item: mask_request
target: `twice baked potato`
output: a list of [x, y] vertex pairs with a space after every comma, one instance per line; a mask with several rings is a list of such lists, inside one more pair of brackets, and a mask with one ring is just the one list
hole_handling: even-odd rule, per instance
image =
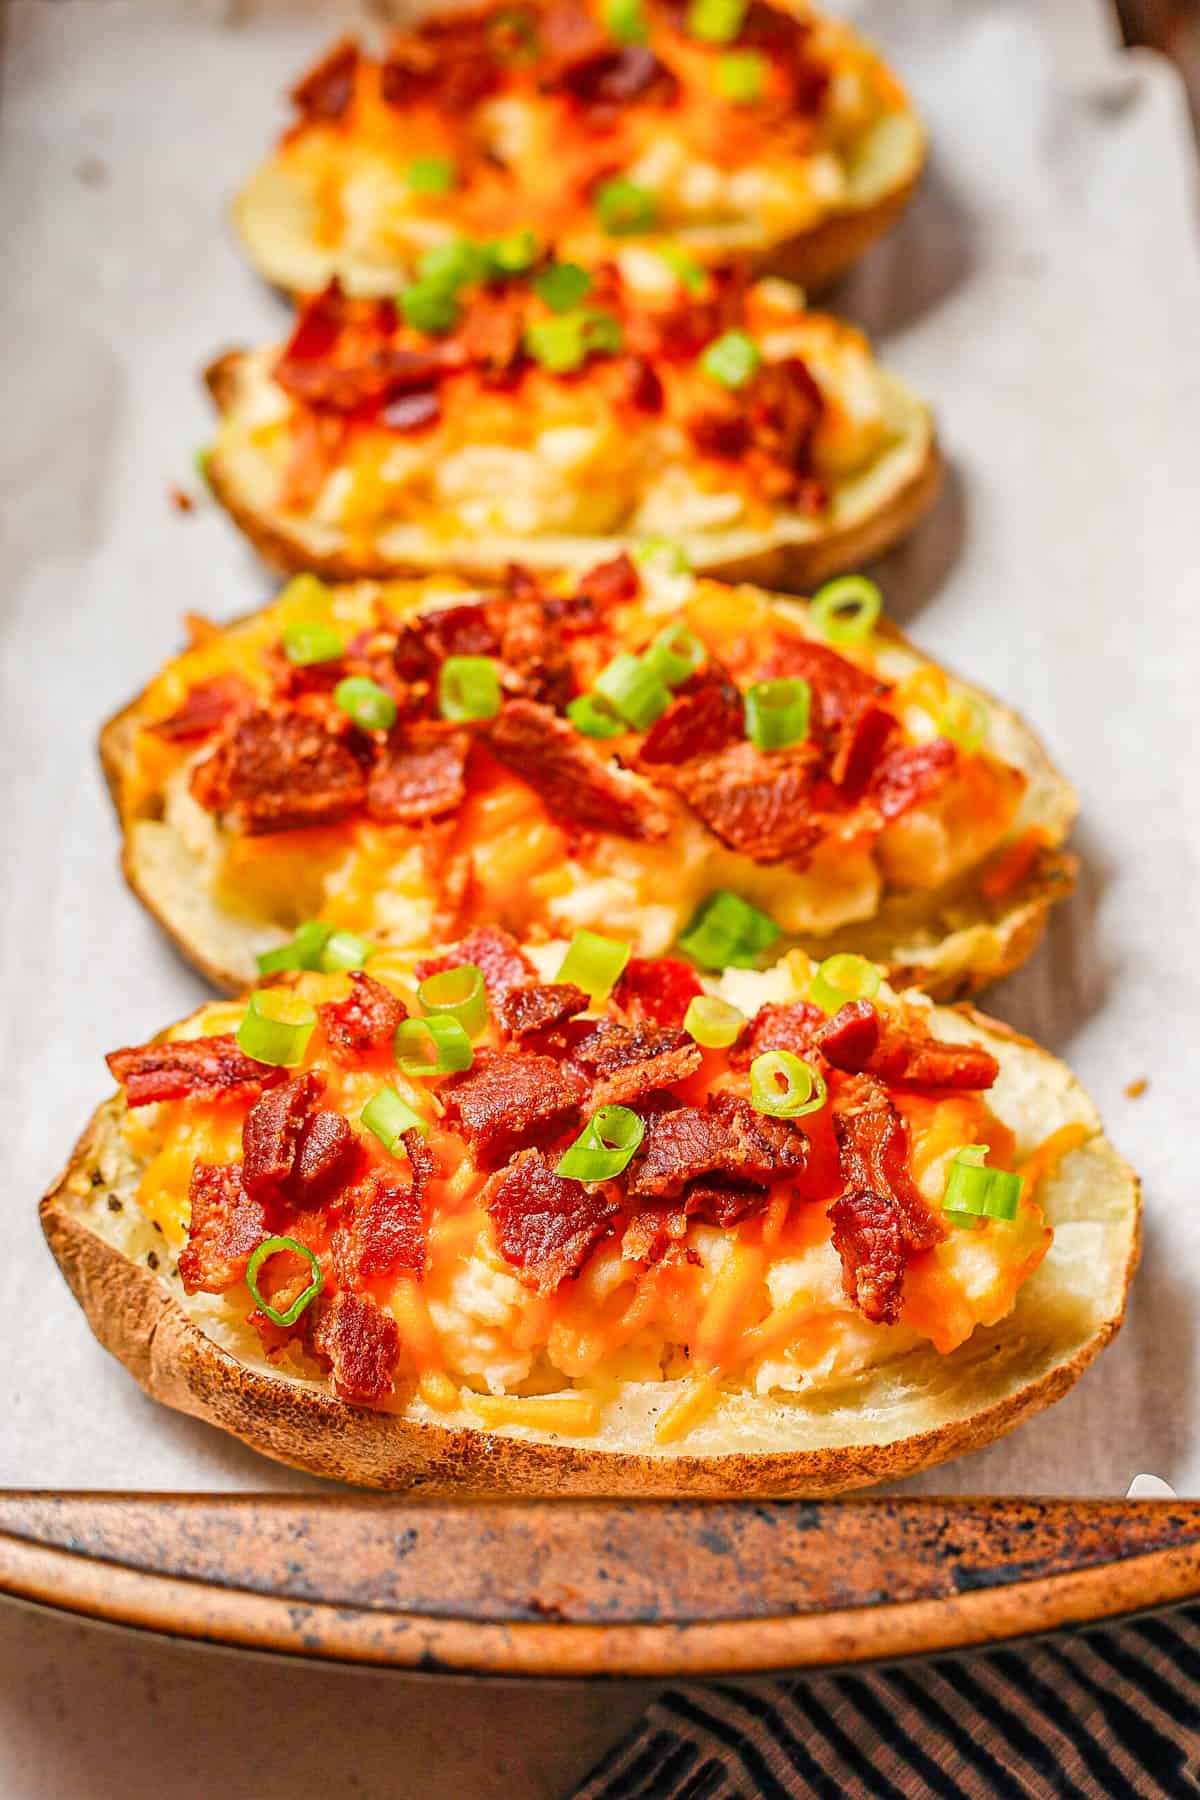
[[[265, 611], [225, 629], [206, 627], [102, 733], [102, 757], [121, 821], [127, 878], [192, 961], [229, 992], [255, 978], [256, 960], [309, 918], [336, 919], [353, 932], [395, 946], [441, 941], [490, 919], [524, 937], [562, 936], [581, 926], [618, 931], [643, 954], [663, 953], [684, 936], [707, 967], [800, 943], [818, 954], [853, 948], [941, 996], [970, 991], [1020, 963], [1038, 940], [1052, 901], [1069, 891], [1073, 865], [1062, 849], [1075, 799], [1031, 733], [1012, 713], [950, 677], [878, 621], [879, 591], [860, 579], [830, 585], [811, 606], [677, 572], [664, 552], [635, 565], [627, 556], [543, 585], [518, 568], [496, 589], [476, 592], [451, 578], [333, 587], [300, 577]], [[739, 917], [748, 943], [726, 944], [707, 927], [710, 910]]]
[[[159, 1039], [108, 1058], [123, 1090], [99, 1108], [41, 1211], [47, 1240], [99, 1339], [155, 1398], [227, 1429], [263, 1453], [319, 1474], [375, 1487], [455, 1493], [828, 1494], [908, 1473], [984, 1444], [1061, 1395], [1119, 1327], [1140, 1238], [1138, 1182], [1108, 1141], [1088, 1099], [1061, 1063], [989, 1018], [892, 994], [863, 959], [837, 958], [816, 968], [797, 951], [766, 972], [731, 969], [703, 995], [694, 970], [677, 960], [622, 960], [629, 947], [586, 936], [526, 952], [487, 926], [423, 961], [376, 955], [366, 972], [296, 972], [236, 1003], [213, 1003]], [[292, 964], [320, 961], [321, 945], [308, 939]]]
[[649, 251], [629, 250], [600, 271], [546, 258], [531, 237], [490, 244], [461, 240], [429, 253], [421, 278], [394, 300], [350, 300], [334, 285], [305, 303], [288, 344], [222, 356], [208, 373], [220, 420], [205, 465], [216, 496], [268, 560], [286, 571], [306, 569], [341, 578], [455, 568], [476, 578], [494, 578], [513, 559], [539, 570], [586, 565], [618, 549], [668, 536], [683, 546], [696, 569], [788, 587], [805, 586], [877, 554], [906, 533], [937, 496], [941, 467], [930, 412], [909, 388], [875, 362], [863, 334], [830, 317], [806, 311], [800, 291], [773, 279], [747, 286], [739, 273], [682, 266]]
[[294, 292], [309, 292], [337, 277], [354, 294], [388, 294], [412, 274], [424, 250], [452, 235], [494, 236], [527, 226], [583, 262], [601, 261], [630, 239], [676, 247], [704, 264], [744, 257], [811, 286], [839, 275], [898, 214], [912, 193], [924, 156], [924, 132], [902, 88], [877, 53], [849, 29], [797, 0], [593, 0], [551, 0], [513, 5], [506, 1], [466, 12], [438, 13], [394, 37], [382, 59], [343, 39], [295, 86], [293, 124], [235, 201], [235, 228], [252, 263], [269, 281]]

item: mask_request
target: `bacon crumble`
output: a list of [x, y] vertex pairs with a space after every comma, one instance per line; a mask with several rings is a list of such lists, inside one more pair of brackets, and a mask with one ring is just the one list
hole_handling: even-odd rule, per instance
[[118, 1049], [108, 1054], [105, 1060], [115, 1079], [124, 1087], [126, 1102], [130, 1108], [189, 1097], [204, 1100], [255, 1097], [264, 1089], [285, 1078], [287, 1071], [256, 1062], [240, 1050], [232, 1033], [176, 1040]]
[[482, 1200], [493, 1221], [501, 1254], [538, 1293], [549, 1294], [565, 1279], [575, 1275], [598, 1240], [607, 1233], [619, 1207], [605, 1190], [557, 1176], [540, 1150], [526, 1150], [487, 1183]]
[[499, 760], [528, 783], [540, 795], [551, 812], [574, 823], [631, 838], [652, 841], [666, 837], [671, 821], [651, 788], [601, 752], [567, 721], [537, 702], [520, 699], [505, 704], [487, 735], [490, 747]]
[[408, 1014], [402, 1001], [386, 986], [362, 971], [350, 971], [349, 976], [353, 991], [344, 1000], [319, 1004], [317, 1011], [332, 1053], [338, 1062], [351, 1063], [391, 1042], [397, 1028]]
[[583, 1077], [553, 1058], [542, 1054], [478, 1051], [472, 1068], [447, 1082], [441, 1092], [447, 1116], [460, 1125], [481, 1167], [496, 1168], [519, 1149], [545, 1143], [576, 1126], [588, 1089]]
[[268, 1234], [267, 1215], [263, 1202], [246, 1191], [239, 1166], [195, 1163], [189, 1183], [190, 1218], [187, 1241], [177, 1259], [181, 1281], [187, 1293], [201, 1292], [219, 1293], [244, 1278], [252, 1253]]
[[254, 835], [339, 823], [363, 804], [368, 782], [363, 763], [345, 736], [315, 717], [299, 711], [279, 714], [264, 709], [235, 720], [210, 756], [194, 768], [190, 789], [200, 805], [210, 812], [229, 814], [244, 833]]

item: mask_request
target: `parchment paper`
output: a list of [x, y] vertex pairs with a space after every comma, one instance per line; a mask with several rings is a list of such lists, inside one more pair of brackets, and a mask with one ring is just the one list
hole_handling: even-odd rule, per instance
[[[1191, 140], [1174, 76], [1149, 56], [1115, 54], [1092, 0], [876, 0], [853, 9], [890, 50], [932, 121], [933, 165], [909, 215], [835, 298], [938, 405], [952, 475], [938, 514], [882, 570], [890, 612], [933, 652], [1013, 701], [1044, 734], [1082, 793], [1081, 883], [1031, 967], [989, 996], [991, 1008], [1070, 1059], [1092, 1090], [1119, 1145], [1146, 1177], [1146, 1253], [1124, 1334], [1067, 1400], [999, 1445], [913, 1483], [927, 1491], [1117, 1493], [1144, 1467], [1200, 1494], [1195, 1311], [1200, 1298], [1197, 686], [1200, 673], [1200, 315]], [[184, 611], [229, 618], [265, 598], [270, 584], [215, 507], [181, 516], [167, 499], [210, 427], [195, 372], [216, 350], [281, 329], [281, 306], [241, 264], [222, 221], [226, 198], [272, 136], [281, 88], [352, 15], [348, 8], [259, 0], [14, 0], [5, 15], [0, 151], [4, 270], [0, 323], [5, 409], [0, 445], [3, 810], [0, 833], [0, 1205], [0, 1484], [214, 1489], [307, 1485], [214, 1432], [151, 1404], [94, 1342], [40, 1240], [35, 1204], [108, 1081], [101, 1054], [191, 1009], [204, 992], [124, 889], [94, 751], [96, 728], [179, 645]], [[1150, 1087], [1135, 1103], [1123, 1091], [1138, 1076]]]

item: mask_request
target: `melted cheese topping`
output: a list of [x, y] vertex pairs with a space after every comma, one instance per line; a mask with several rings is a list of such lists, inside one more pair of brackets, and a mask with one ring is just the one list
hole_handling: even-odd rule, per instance
[[[839, 1192], [834, 1155], [829, 1188], [794, 1199], [792, 1183], [780, 1183], [763, 1213], [724, 1230], [691, 1220], [679, 1255], [648, 1266], [622, 1258], [620, 1238], [602, 1239], [576, 1276], [547, 1297], [534, 1293], [502, 1256], [480, 1196], [484, 1180], [442, 1121], [436, 1083], [407, 1080], [383, 1050], [350, 1069], [328, 1058], [319, 1025], [304, 1060], [327, 1078], [322, 1102], [357, 1121], [363, 1107], [385, 1079], [430, 1123], [428, 1141], [439, 1171], [426, 1199], [427, 1268], [421, 1281], [405, 1273], [375, 1295], [394, 1315], [403, 1341], [399, 1405], [416, 1386], [434, 1410], [447, 1410], [463, 1392], [473, 1415], [486, 1425], [524, 1421], [581, 1435], [597, 1427], [605, 1400], [621, 1381], [696, 1377], [657, 1426], [662, 1443], [681, 1437], [729, 1383], [763, 1394], [831, 1389], [927, 1340], [944, 1355], [1006, 1314], [1053, 1238], [1036, 1197], [1037, 1185], [1080, 1140], [1080, 1126], [1055, 1133], [1025, 1165], [1025, 1185], [1014, 1221], [950, 1228], [944, 1241], [910, 1259], [901, 1320], [893, 1326], [872, 1325], [847, 1300], [825, 1206]], [[187, 1235], [188, 1181], [194, 1161], [238, 1162], [246, 1104], [182, 1100], [130, 1112], [124, 1136], [144, 1167], [137, 1203], [176, 1249]], [[951, 1156], [966, 1143], [985, 1143], [992, 1166], [1012, 1167], [1015, 1135], [979, 1094], [894, 1094], [909, 1133], [912, 1173], [933, 1210], [940, 1209]], [[710, 988], [752, 1014], [762, 1002], [805, 998], [813, 965], [794, 951], [768, 972], [735, 971]], [[243, 1005], [222, 1002], [206, 1008], [175, 1035], [199, 1036], [237, 1029]], [[409, 957], [380, 953], [370, 969], [417, 1011]], [[297, 996], [314, 1005], [346, 995], [347, 977], [305, 974], [295, 979]], [[543, 977], [553, 978], [565, 945], [545, 945], [536, 955]], [[395, 1172], [395, 1165], [372, 1136], [359, 1129], [368, 1159]], [[700, 1086], [723, 1080], [724, 1057], [708, 1052]], [[250, 1300], [240, 1287], [225, 1298], [232, 1315], [248, 1317]], [[813, 1144], [828, 1127], [817, 1114], [804, 1122]], [[885, 986], [877, 1004], [896, 1004]]]
[[[270, 505], [283, 516], [347, 533], [367, 546], [382, 533], [402, 525], [452, 535], [635, 537], [680, 536], [769, 526], [775, 517], [796, 511], [795, 499], [772, 500], [754, 458], [702, 456], [685, 423], [729, 398], [693, 360], [665, 359], [655, 365], [665, 395], [661, 412], [634, 409], [627, 402], [629, 374], [623, 359], [600, 355], [567, 380], [532, 365], [522, 369], [517, 388], [495, 389], [469, 373], [439, 381], [440, 416], [426, 427], [400, 432], [362, 421], [323, 420], [325, 436], [315, 433], [310, 409], [291, 401], [272, 378], [278, 347], [257, 353], [246, 363], [240, 403], [221, 423], [215, 445], [218, 456], [254, 453], [275, 483]], [[819, 390], [824, 407], [810, 446], [811, 474], [831, 492], [868, 469], [901, 441], [912, 420], [898, 414], [891, 389], [862, 332], [834, 317], [805, 311], [802, 294], [782, 281], [756, 283], [745, 298], [743, 325], [770, 365], [800, 358]], [[651, 251], [625, 251], [619, 258], [623, 293], [633, 302], [655, 299], [663, 276], [679, 300], [687, 297], [676, 273]]]
[[[679, 799], [659, 790], [673, 817], [668, 837], [650, 843], [564, 826], [525, 782], [492, 762], [475, 774], [450, 836], [431, 853], [427, 832], [354, 818], [336, 826], [242, 837], [225, 830], [190, 797], [187, 783], [197, 751], [156, 736], [151, 724], [177, 710], [192, 685], [234, 672], [264, 696], [271, 688], [263, 653], [276, 643], [291, 603], [282, 599], [246, 623], [210, 636], [169, 665], [145, 692], [145, 726], [136, 733], [120, 800], [126, 821], [164, 816], [195, 856], [199, 874], [224, 910], [290, 931], [305, 918], [325, 915], [351, 930], [397, 945], [420, 945], [444, 930], [495, 920], [521, 937], [566, 935], [586, 925], [629, 939], [645, 955], [669, 950], [707, 896], [721, 887], [736, 891], [773, 918], [786, 936], [815, 938], [876, 914], [885, 891], [937, 889], [977, 867], [1012, 831], [1025, 785], [1024, 775], [987, 750], [960, 755], [949, 783], [935, 798], [891, 821], [877, 836], [829, 836], [805, 864], [759, 863], [726, 847]], [[641, 596], [612, 612], [616, 641], [640, 648], [669, 616], [690, 625], [734, 676], [760, 666], [765, 642], [782, 630], [813, 637], [802, 605], [775, 606], [757, 591], [655, 572], [653, 563], [644, 572]], [[468, 591], [451, 578], [330, 590], [333, 619], [349, 638], [384, 615], [395, 618]], [[898, 689], [897, 709], [912, 742], [933, 738], [943, 695], [936, 679], [922, 690], [913, 675]], [[892, 679], [899, 652], [879, 640], [839, 649], [866, 669], [886, 660]], [[612, 652], [607, 637], [596, 652], [597, 666]]]
[[[362, 284], [410, 267], [423, 248], [449, 235], [491, 236], [513, 229], [513, 191], [521, 195], [520, 221], [584, 261], [611, 253], [612, 245], [595, 218], [590, 196], [597, 183], [619, 172], [654, 198], [655, 231], [704, 248], [716, 232], [726, 253], [740, 243], [783, 240], [870, 199], [892, 171], [893, 138], [919, 138], [907, 96], [878, 54], [844, 24], [796, 3], [785, 9], [810, 23], [805, 56], [829, 72], [821, 105], [808, 111], [785, 105], [768, 55], [763, 105], [731, 102], [720, 93], [719, 62], [727, 47], [706, 44], [672, 27], [657, 8], [649, 7], [652, 50], [680, 85], [669, 108], [635, 101], [605, 109], [600, 129], [566, 96], [541, 90], [535, 61], [510, 60], [499, 90], [466, 107], [439, 104], [437, 95], [398, 106], [383, 100], [379, 63], [361, 59], [350, 109], [339, 122], [304, 119], [281, 142], [274, 159], [305, 198], [313, 241], [341, 253]], [[406, 176], [413, 159], [448, 158], [458, 173], [449, 193], [417, 193]]]

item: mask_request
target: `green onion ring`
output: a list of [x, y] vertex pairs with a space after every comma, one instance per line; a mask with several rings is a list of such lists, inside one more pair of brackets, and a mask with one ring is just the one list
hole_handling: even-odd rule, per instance
[[715, 996], [705, 994], [693, 997], [688, 1006], [683, 1022], [683, 1028], [702, 1048], [723, 1049], [734, 1043], [746, 1022], [744, 1014], [735, 1006]]
[[785, 747], [808, 738], [812, 688], [804, 678], [796, 677], [772, 679], [756, 682], [747, 689], [744, 699], [745, 734], [757, 748], [766, 751]]
[[[474, 1055], [470, 1039], [457, 1018], [443, 1013], [420, 1018], [412, 1017], [403, 1020], [397, 1028], [393, 1040], [393, 1056], [402, 1073], [413, 1078], [431, 1077], [470, 1069]], [[433, 1053], [432, 1057], [427, 1053], [431, 1045]]]
[[281, 637], [285, 656], [293, 666], [304, 667], [339, 659], [345, 654], [345, 642], [340, 632], [323, 622], [298, 620], [286, 625]]
[[937, 721], [940, 734], [970, 753], [980, 748], [986, 738], [990, 724], [990, 710], [979, 697], [964, 690], [957, 690], [949, 696]]
[[[289, 1327], [295, 1323], [308, 1306], [322, 1290], [324, 1278], [315, 1254], [303, 1243], [285, 1236], [273, 1236], [262, 1241], [250, 1257], [245, 1276], [246, 1284], [258, 1309], [276, 1326]], [[309, 1263], [312, 1273], [312, 1281], [284, 1312], [279, 1312], [262, 1296], [257, 1285], [258, 1272], [264, 1262], [280, 1252], [289, 1252], [300, 1256]]]
[[612, 706], [633, 729], [645, 730], [665, 711], [670, 702], [670, 692], [660, 677], [642, 658], [622, 651], [595, 678], [594, 691]]
[[599, 1003], [608, 995], [629, 959], [632, 947], [628, 942], [610, 939], [582, 928], [574, 934], [555, 980], [560, 983], [572, 983], [587, 992], [594, 1003]]
[[729, 890], [714, 891], [702, 904], [677, 946], [700, 967], [712, 971], [720, 971], [730, 966], [752, 967], [762, 953], [774, 943], [780, 935], [779, 928], [770, 917]]
[[336, 705], [351, 718], [353, 722], [365, 731], [389, 730], [398, 715], [395, 699], [383, 687], [366, 677], [350, 676], [340, 681], [334, 689], [333, 698]]
[[474, 1038], [483, 1030], [490, 1018], [485, 982], [482, 970], [476, 965], [464, 963], [430, 975], [419, 984], [417, 991], [418, 1000], [426, 1014], [451, 1017], [458, 1023], [469, 1038]]
[[255, 991], [249, 997], [247, 1011], [237, 1031], [236, 1041], [240, 1049], [253, 1060], [270, 1066], [291, 1067], [301, 1063], [316, 1022], [316, 1011], [309, 1007], [294, 1021], [274, 1017], [264, 1006], [272, 991], [263, 992]]
[[286, 970], [319, 970], [321, 966], [321, 952], [334, 934], [334, 926], [319, 920], [308, 920], [299, 925], [290, 940], [274, 949], [257, 955], [256, 960], [259, 972], [263, 975]]
[[758, 1111], [771, 1116], [792, 1119], [810, 1114], [825, 1106], [827, 1099], [827, 1086], [821, 1075], [808, 1064], [787, 1050], [762, 1052], [750, 1064], [752, 1106]]
[[451, 656], [443, 662], [438, 674], [437, 693], [438, 710], [442, 718], [456, 722], [494, 718], [500, 710], [502, 695], [495, 663], [489, 656]]
[[873, 1001], [881, 986], [881, 975], [876, 965], [865, 958], [851, 953], [841, 953], [823, 960], [812, 977], [809, 995], [810, 1000], [831, 1016], [849, 1001], [860, 999]]
[[586, 736], [600, 739], [604, 739], [624, 734], [628, 729], [627, 724], [603, 696], [595, 694], [583, 694], [572, 700], [567, 707], [567, 715], [577, 731]]
[[983, 1165], [988, 1150], [986, 1145], [968, 1145], [959, 1151], [951, 1164], [943, 1200], [943, 1212], [955, 1223], [974, 1228], [984, 1217], [1008, 1222], [1016, 1217], [1023, 1185], [1020, 1175]]
[[377, 947], [369, 940], [345, 930], [336, 930], [329, 935], [320, 953], [320, 969], [326, 973], [361, 969]]
[[642, 655], [642, 665], [670, 690], [679, 686], [697, 672], [708, 661], [708, 651], [701, 639], [681, 621], [662, 629]]
[[403, 1149], [403, 1137], [409, 1130], [417, 1130], [423, 1136], [428, 1133], [428, 1123], [389, 1085], [379, 1089], [362, 1109], [360, 1120], [391, 1155], [398, 1158]]
[[882, 594], [876, 583], [861, 575], [849, 575], [834, 580], [821, 587], [810, 602], [810, 617], [829, 642], [854, 642], [866, 640], [872, 633], [882, 612]]
[[625, 1169], [644, 1138], [645, 1126], [640, 1117], [630, 1109], [619, 1105], [609, 1105], [601, 1108], [587, 1123], [582, 1133], [565, 1151], [556, 1166], [555, 1173], [561, 1177], [590, 1183], [613, 1179]]

